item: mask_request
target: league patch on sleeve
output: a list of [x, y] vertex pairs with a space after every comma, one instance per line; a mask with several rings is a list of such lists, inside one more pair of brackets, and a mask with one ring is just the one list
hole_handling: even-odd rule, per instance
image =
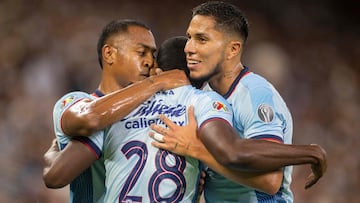
[[66, 105], [70, 103], [74, 100], [74, 96], [70, 96], [66, 98], [62, 101], [61, 109], [62, 108], [66, 106]]
[[227, 106], [223, 103], [219, 101], [214, 101], [212, 105], [215, 110], [220, 111], [228, 112]]
[[270, 123], [272, 121], [274, 117], [274, 113], [272, 109], [269, 105], [265, 104], [261, 104], [258, 108], [258, 115], [261, 120], [267, 123]]

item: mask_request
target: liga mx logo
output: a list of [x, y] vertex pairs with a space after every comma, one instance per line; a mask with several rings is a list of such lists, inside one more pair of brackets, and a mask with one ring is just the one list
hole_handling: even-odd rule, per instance
[[273, 119], [274, 117], [274, 113], [272, 109], [269, 105], [265, 104], [261, 104], [258, 108], [258, 115], [260, 119], [266, 123], [270, 123]]
[[61, 108], [65, 107], [66, 105], [70, 103], [74, 100], [74, 96], [70, 96], [66, 98], [62, 101], [61, 106]]
[[226, 105], [219, 101], [215, 101], [217, 102], [213, 102], [212, 106], [214, 106], [212, 107], [218, 111], [222, 111], [220, 110], [227, 112], [228, 110], [226, 106]]

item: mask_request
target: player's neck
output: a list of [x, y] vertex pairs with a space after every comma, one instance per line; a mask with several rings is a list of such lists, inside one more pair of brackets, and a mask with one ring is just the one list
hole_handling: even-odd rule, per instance
[[229, 66], [224, 68], [219, 75], [211, 79], [209, 82], [210, 87], [217, 92], [222, 95], [225, 95], [228, 91], [235, 80], [240, 73], [243, 68], [244, 68], [240, 61], [239, 63], [235, 64], [236, 65], [229, 64]]
[[123, 88], [123, 87], [119, 85], [115, 78], [106, 76], [107, 75], [102, 75], [102, 78], [100, 83], [98, 87], [98, 91], [99, 90], [105, 95], [113, 92]]

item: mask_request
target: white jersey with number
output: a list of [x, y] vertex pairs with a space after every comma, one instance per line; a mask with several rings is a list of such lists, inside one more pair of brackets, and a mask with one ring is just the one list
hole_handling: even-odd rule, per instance
[[161, 150], [152, 146], [153, 139], [149, 135], [151, 123], [165, 125], [159, 120], [159, 115], [162, 114], [166, 116], [178, 125], [182, 126], [187, 124], [187, 110], [190, 104], [194, 106], [195, 114], [199, 126], [213, 119], [222, 119], [230, 125], [232, 125], [232, 111], [229, 104], [219, 95], [214, 92], [204, 92], [196, 89], [189, 85], [157, 93], [138, 107], [123, 119], [105, 130], [104, 141], [103, 147], [100, 142], [95, 144], [98, 148], [102, 148], [105, 161], [106, 173], [106, 189], [105, 202], [109, 203], [120, 202], [164, 202], [168, 203], [173, 202], [194, 202], [198, 194], [198, 189], [199, 173], [202, 165], [195, 159], [187, 157], [178, 156], [167, 151]]

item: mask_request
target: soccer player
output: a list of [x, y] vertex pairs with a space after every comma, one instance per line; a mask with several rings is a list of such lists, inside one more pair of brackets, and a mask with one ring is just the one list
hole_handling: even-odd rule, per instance
[[[70, 183], [70, 202], [101, 202], [104, 191], [105, 171], [103, 160], [103, 156], [94, 156], [93, 148], [87, 145], [85, 140], [89, 141], [103, 134], [103, 129], [122, 118], [156, 92], [169, 89], [189, 83], [184, 73], [178, 70], [165, 72], [158, 75], [147, 78], [154, 63], [155, 41], [149, 28], [140, 22], [129, 20], [125, 20], [117, 22], [111, 22], [104, 31], [104, 35], [99, 39], [98, 52], [100, 65], [102, 69], [102, 80], [97, 91], [92, 95], [82, 92], [73, 92], [62, 97], [56, 104], [54, 108], [54, 128], [57, 139], [52, 144], [48, 151], [44, 154], [44, 167], [43, 176], [46, 187], [55, 188], [62, 187]], [[70, 136], [93, 135], [89, 138], [79, 137], [72, 138]], [[99, 92], [107, 93], [106, 97], [98, 98]], [[120, 80], [118, 75], [126, 76], [126, 80]], [[129, 31], [135, 36], [128, 39]], [[80, 158], [86, 155], [91, 159]], [[84, 171], [81, 175], [76, 171]], [[123, 37], [115, 36], [121, 33]], [[128, 46], [121, 47], [126, 42]], [[57, 153], [60, 148], [63, 153]], [[100, 148], [95, 150], [100, 153]], [[72, 158], [81, 157], [78, 159]]]
[[[241, 62], [241, 56], [248, 34], [248, 23], [242, 12], [236, 7], [228, 3], [220, 2], [207, 2], [193, 8], [193, 15], [187, 30], [188, 39], [184, 50], [186, 54], [188, 67], [190, 71], [190, 78], [198, 80], [203, 80], [209, 82], [205, 89], [214, 90], [222, 95], [231, 105], [234, 110], [234, 125], [240, 137], [252, 140], [265, 140], [288, 144], [292, 143], [293, 124], [290, 112], [280, 95], [270, 83], [260, 76], [249, 71]], [[286, 167], [274, 173], [269, 173], [266, 178], [277, 182], [278, 187], [275, 194], [267, 194], [250, 187], [237, 184], [229, 180], [209, 168], [205, 184], [205, 198], [207, 202], [293, 202], [293, 196], [290, 188], [292, 167]], [[273, 158], [277, 156], [265, 143], [261, 148], [256, 143], [247, 149], [242, 149], [242, 139], [228, 139], [226, 133], [220, 132], [214, 136], [204, 135], [201, 131], [197, 134], [208, 151], [222, 164], [235, 170], [244, 170], [242, 161], [238, 156], [242, 153], [246, 153], [257, 148], [258, 156]], [[195, 152], [188, 147], [196, 143], [196, 124], [189, 132], [183, 127], [179, 127], [164, 119], [165, 123], [170, 127], [166, 129], [155, 125], [154, 129], [165, 135], [161, 143], [157, 143], [153, 145], [184, 155], [190, 155], [201, 160], [204, 153]], [[309, 157], [319, 157], [310, 162], [317, 167], [306, 184], [306, 188], [316, 183], [326, 170], [326, 153], [318, 146], [309, 146], [313, 151]], [[283, 156], [291, 158], [293, 151], [288, 151], [288, 156]], [[266, 168], [265, 162], [258, 162]], [[177, 148], [173, 147], [176, 142]], [[193, 135], [192, 139], [189, 135]]]

